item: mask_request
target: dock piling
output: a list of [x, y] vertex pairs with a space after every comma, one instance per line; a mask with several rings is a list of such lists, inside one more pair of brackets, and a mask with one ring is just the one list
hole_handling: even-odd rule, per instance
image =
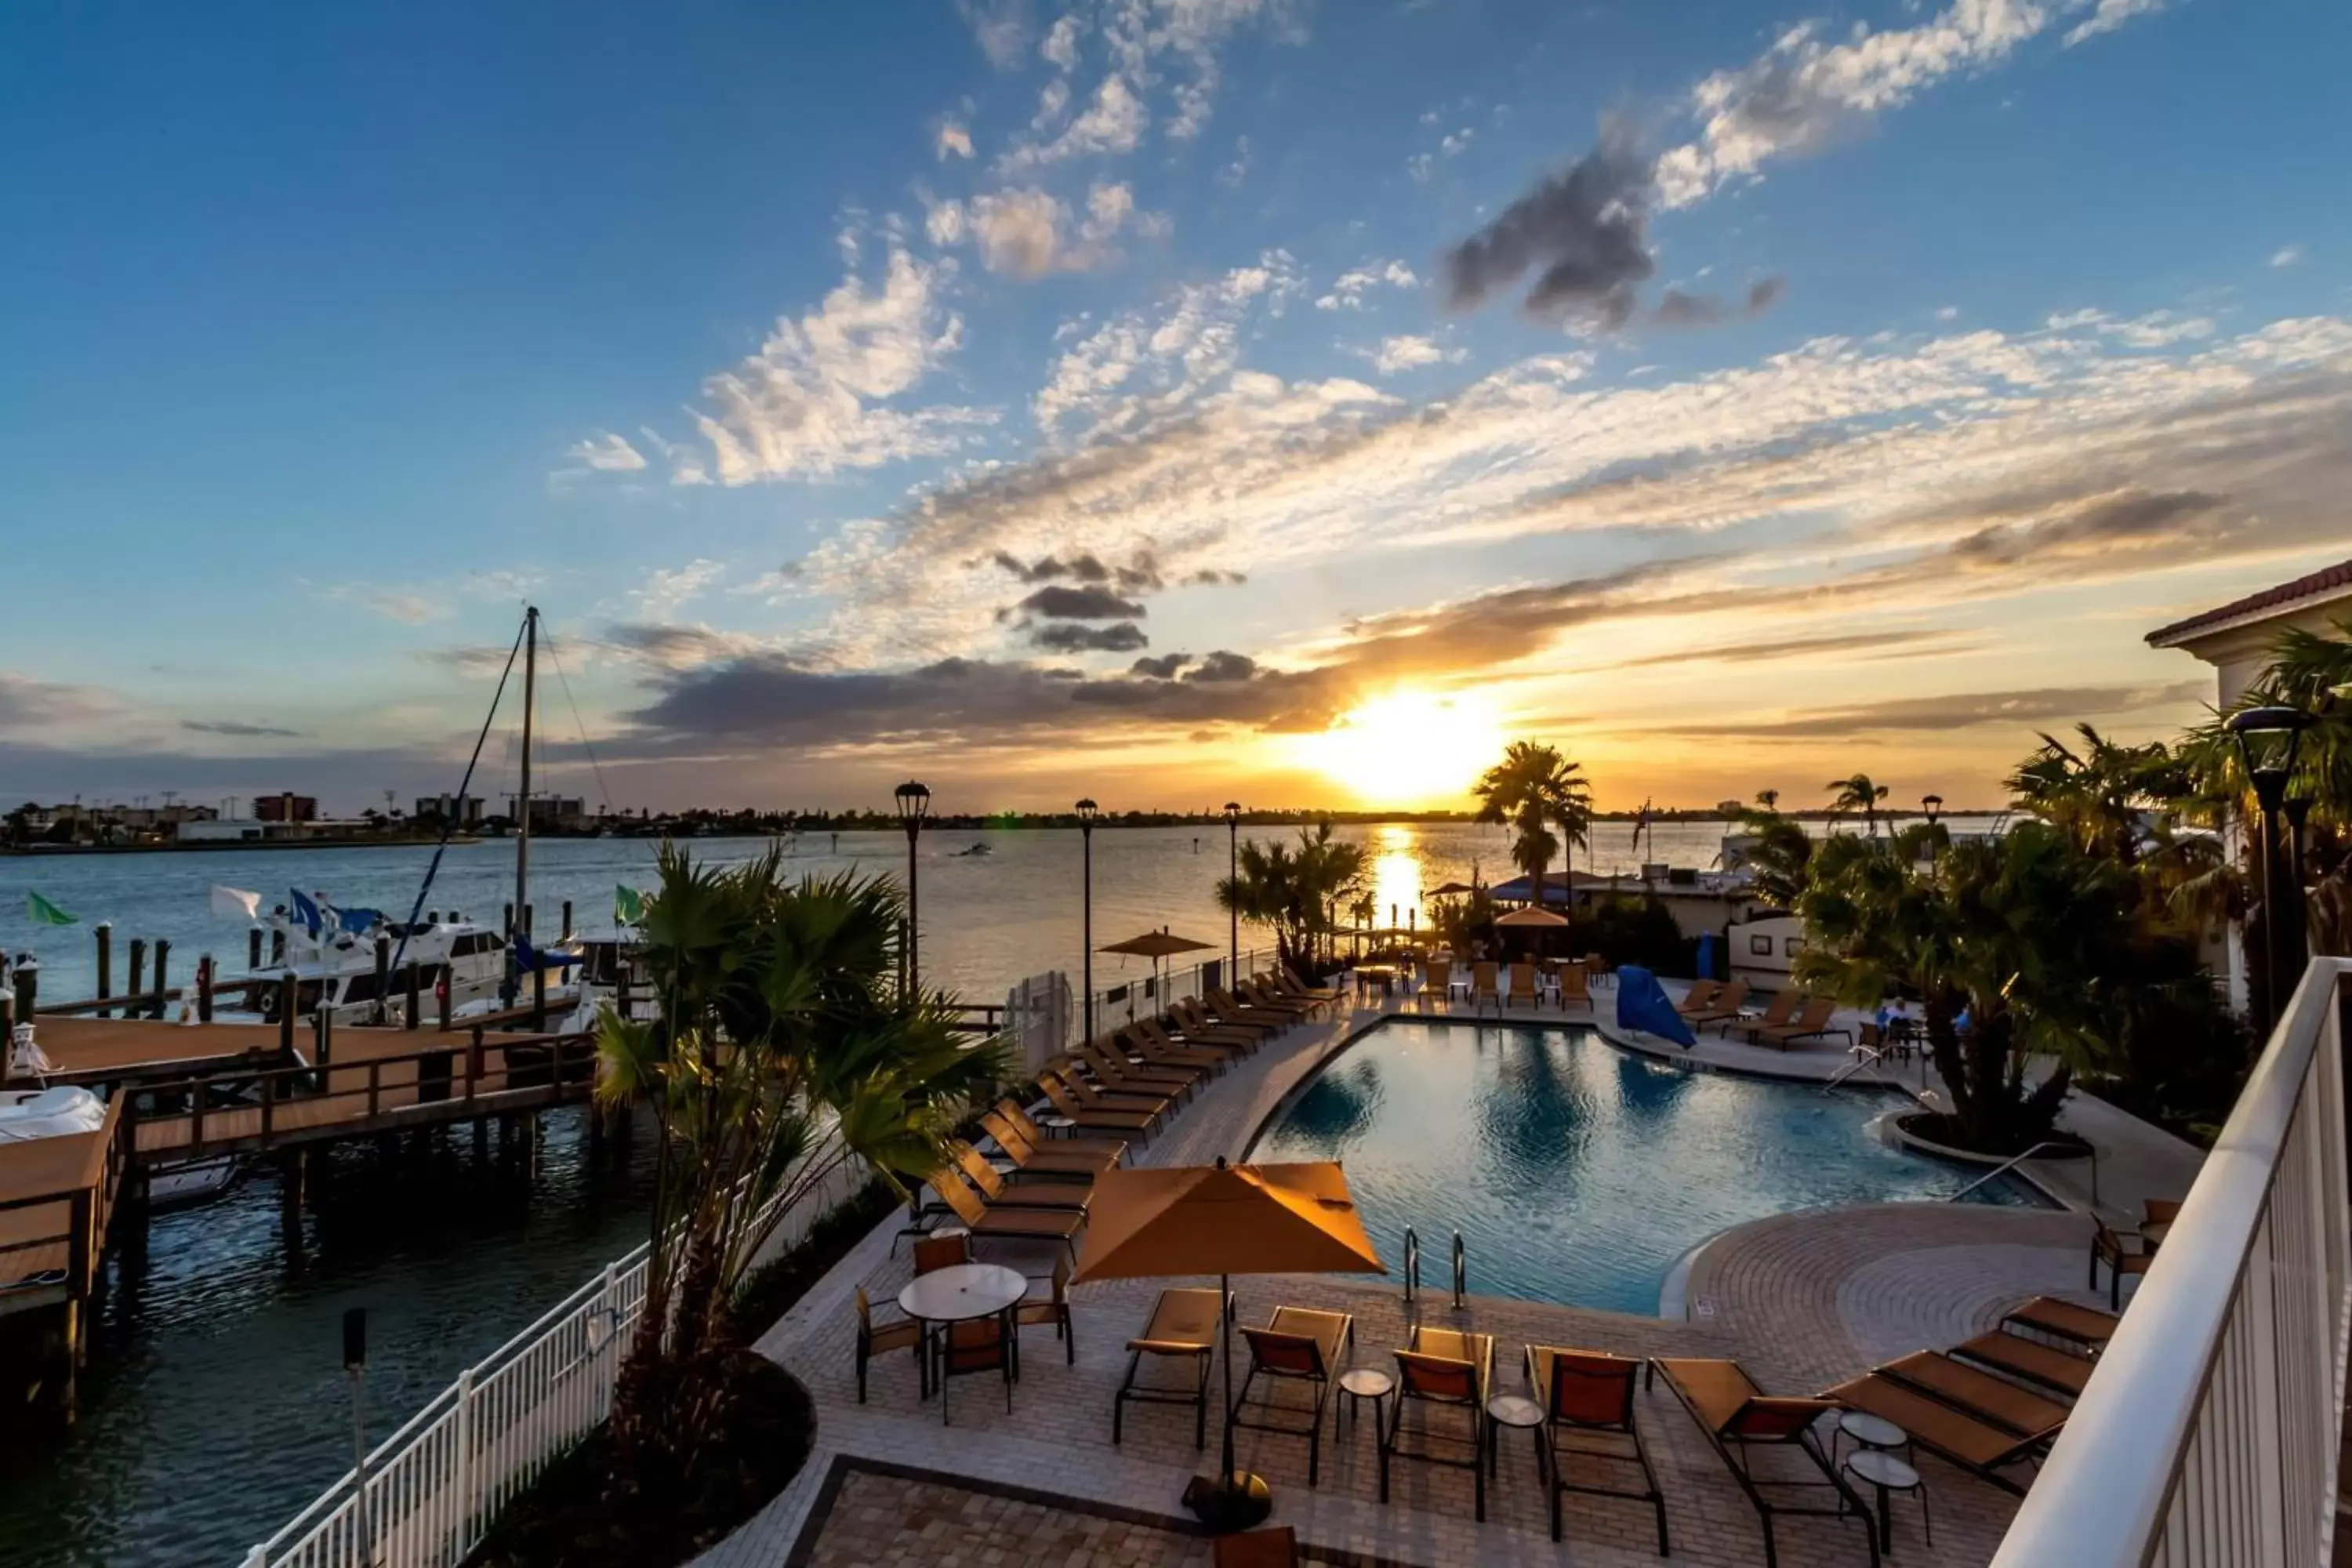
[[195, 996], [194, 1005], [199, 1023], [208, 1024], [212, 1021], [214, 1010], [215, 963], [211, 954], [200, 955], [196, 970]]
[[[127, 994], [136, 996], [144, 991], [146, 944], [145, 939], [133, 937], [130, 942], [129, 947]], [[135, 1016], [135, 1007], [126, 1007], [123, 1014], [126, 1017]]]
[[406, 1028], [415, 1030], [421, 1026], [420, 993], [420, 970], [416, 960], [411, 959], [405, 963], [404, 979], [404, 1021]]
[[379, 933], [374, 942], [375, 981], [374, 1001], [371, 1017], [374, 1024], [381, 1026], [386, 1022], [390, 976], [391, 943], [389, 936]]
[[273, 929], [270, 935], [271, 963], [280, 963], [284, 962], [286, 941], [286, 932], [281, 929]]
[[[96, 945], [97, 984], [96, 996], [103, 998], [111, 995], [111, 945], [112, 929], [110, 921], [100, 921], [93, 930]], [[111, 1009], [102, 1009], [98, 1016], [104, 1018], [111, 1016]]]
[[171, 944], [168, 939], [158, 938], [154, 943], [154, 974], [153, 1001], [148, 1015], [151, 1019], [162, 1020], [168, 1004], [168, 989], [167, 966]]
[[573, 901], [567, 899], [562, 902], [562, 920], [561, 937], [566, 941], [572, 935], [573, 923]]
[[247, 965], [248, 972], [257, 971], [262, 965], [263, 928], [257, 923], [249, 927], [247, 934], [248, 961]]

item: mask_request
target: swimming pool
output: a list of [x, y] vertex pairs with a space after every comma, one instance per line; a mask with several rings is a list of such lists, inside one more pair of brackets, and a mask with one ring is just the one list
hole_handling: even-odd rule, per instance
[[[1654, 1315], [1667, 1271], [1691, 1247], [1734, 1224], [1804, 1208], [1872, 1202], [1950, 1198], [1983, 1173], [1887, 1147], [1866, 1131], [1872, 1117], [1904, 1101], [1891, 1091], [1835, 1089], [1685, 1069], [1615, 1049], [1588, 1027], [1454, 1024], [1391, 1018], [1338, 1055], [1256, 1141], [1254, 1160], [1340, 1160], [1371, 1236], [1392, 1271], [1401, 1270], [1406, 1226], [1422, 1237], [1424, 1285], [1445, 1290], [1450, 1235], [1464, 1234], [1471, 1291]], [[1970, 1199], [2027, 1205], [2043, 1201], [2029, 1184], [2003, 1176]]]

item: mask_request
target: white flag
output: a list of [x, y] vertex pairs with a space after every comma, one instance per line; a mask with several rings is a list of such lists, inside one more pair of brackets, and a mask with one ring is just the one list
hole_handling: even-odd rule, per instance
[[221, 885], [214, 885], [211, 889], [210, 903], [213, 913], [250, 921], [257, 918], [260, 896], [257, 892], [247, 891]]

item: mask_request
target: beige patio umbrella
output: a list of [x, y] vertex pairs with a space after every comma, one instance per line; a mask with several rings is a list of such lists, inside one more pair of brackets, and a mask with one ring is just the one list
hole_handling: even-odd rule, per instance
[[[1234, 1274], [1387, 1272], [1363, 1226], [1339, 1163], [1328, 1162], [1230, 1166], [1222, 1157], [1212, 1166], [1110, 1169], [1097, 1175], [1073, 1284], [1095, 1279], [1217, 1276], [1224, 1300]], [[1212, 1484], [1202, 1477], [1188, 1493], [1188, 1505], [1215, 1531], [1246, 1529], [1263, 1521], [1272, 1509], [1270, 1488], [1261, 1476], [1236, 1473], [1232, 1415], [1231, 1315], [1221, 1313], [1225, 1408], [1220, 1479]]]
[[[1507, 928], [1537, 931], [1567, 928], [1570, 923], [1568, 918], [1533, 905], [1528, 905], [1499, 917], [1494, 922], [1498, 930]], [[1539, 938], [1530, 938], [1531, 949], [1539, 947]]]
[[1098, 949], [1100, 952], [1142, 956], [1151, 959], [1154, 966], [1154, 998], [1164, 1006], [1164, 988], [1159, 984], [1161, 961], [1178, 954], [1210, 949], [1213, 944], [1173, 935], [1164, 929], [1147, 932]]

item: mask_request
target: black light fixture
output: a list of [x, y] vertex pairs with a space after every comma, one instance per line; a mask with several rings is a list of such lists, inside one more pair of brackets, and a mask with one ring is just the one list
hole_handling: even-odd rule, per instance
[[1236, 898], [1229, 909], [1229, 962], [1227, 984], [1231, 984], [1238, 971], [1238, 910], [1237, 835], [1238, 818], [1242, 809], [1238, 803], [1229, 801], [1223, 807], [1229, 828], [1229, 883]]
[[1084, 998], [1084, 1037], [1090, 1042], [1095, 1035], [1095, 1001], [1091, 977], [1091, 833], [1098, 814], [1097, 804], [1092, 798], [1081, 798], [1074, 805], [1082, 832], [1082, 984]]
[[929, 810], [930, 791], [919, 781], [910, 780], [898, 786], [894, 793], [898, 811], [908, 837], [908, 899], [907, 952], [908, 995], [919, 995], [919, 942], [917, 841]]
[[1923, 796], [1922, 805], [1927, 823], [1932, 826], [1937, 822], [1945, 799], [1938, 794], [1930, 793]]
[[2313, 722], [2309, 714], [2290, 706], [2270, 704], [2242, 710], [2225, 721], [2239, 748], [2241, 761], [2256, 797], [2255, 853], [2260, 866], [2265, 985], [2262, 1022], [2264, 1036], [2275, 1026], [2279, 1014], [2301, 971], [2302, 926], [2299, 890], [2290, 903], [2281, 894], [2302, 885], [2299, 865], [2282, 879], [2278, 866], [2280, 817], [2297, 760], [2303, 733]]

